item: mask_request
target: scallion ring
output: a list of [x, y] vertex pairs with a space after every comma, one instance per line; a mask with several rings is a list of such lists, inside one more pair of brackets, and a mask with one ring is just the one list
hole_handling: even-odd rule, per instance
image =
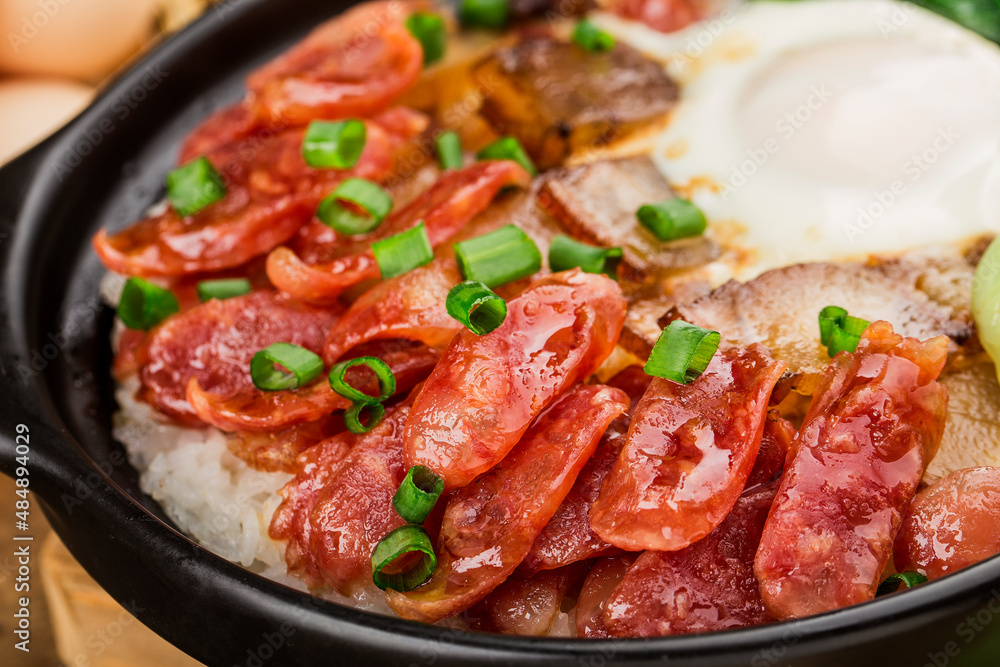
[[565, 235], [556, 235], [552, 240], [549, 251], [549, 267], [555, 272], [567, 270], [577, 267], [588, 273], [605, 274], [611, 277], [615, 277], [618, 264], [623, 256], [621, 247], [601, 248], [579, 242]]
[[820, 311], [819, 318], [819, 324], [821, 337], [821, 341], [824, 346], [828, 345], [834, 328], [847, 314], [846, 310], [838, 306], [827, 306]]
[[153, 284], [142, 278], [132, 277], [127, 280], [121, 295], [118, 310], [118, 316], [128, 329], [141, 330], [149, 330], [171, 315], [179, 311], [179, 303], [175, 295], [169, 290]]
[[883, 580], [878, 587], [876, 594], [877, 597], [893, 593], [899, 590], [901, 585], [905, 585], [907, 590], [928, 582], [927, 577], [917, 572], [912, 571], [908, 571], [890, 575]]
[[203, 156], [169, 172], [167, 179], [167, 197], [174, 209], [182, 216], [186, 217], [196, 213], [225, 197], [226, 189], [222, 176], [217, 172], [209, 160]]
[[401, 275], [413, 269], [431, 262], [433, 258], [433, 250], [422, 219], [417, 225], [405, 231], [385, 239], [372, 243], [372, 251], [379, 266], [382, 277], [386, 279]]
[[[338, 394], [355, 403], [369, 404], [382, 402], [394, 394], [396, 389], [396, 380], [390, 367], [378, 357], [364, 356], [335, 364], [331, 369], [329, 375], [329, 382], [332, 389]], [[376, 377], [380, 392], [374, 396], [365, 393], [349, 384], [344, 377], [349, 368], [364, 366], [371, 370]]]
[[303, 158], [309, 166], [316, 168], [348, 169], [354, 167], [362, 155], [366, 142], [367, 131], [364, 123], [356, 118], [336, 122], [314, 121], [309, 125], [304, 137], [302, 147]]
[[533, 240], [519, 228], [513, 225], [506, 225], [496, 231], [455, 244], [454, 248], [456, 258], [463, 276], [467, 280], [478, 281], [492, 288], [535, 274], [541, 268], [541, 254]]
[[847, 332], [839, 326], [835, 325], [831, 333], [827, 349], [828, 355], [832, 357], [836, 356], [839, 352], [846, 351], [851, 353], [855, 352], [860, 342], [860, 336]]
[[579, 22], [575, 28], [572, 37], [573, 42], [588, 52], [595, 52], [608, 51], [614, 48], [615, 44], [615, 38], [608, 33], [598, 28], [593, 22], [588, 19], [584, 19]]
[[[388, 533], [376, 546], [372, 554], [372, 582], [382, 590], [390, 589], [402, 592], [413, 590], [427, 581], [433, 574], [437, 561], [430, 537], [421, 525], [407, 524]], [[403, 571], [393, 562], [409, 554], [422, 554], [418, 562], [409, 569]]]
[[699, 377], [707, 368], [718, 348], [721, 338], [720, 333], [699, 327], [681, 320], [675, 320], [662, 332], [649, 357], [643, 370], [649, 375], [668, 379], [683, 384], [688, 384]]
[[392, 197], [378, 185], [365, 179], [357, 178], [349, 178], [341, 183], [336, 190], [321, 202], [316, 213], [318, 219], [339, 233], [347, 235], [358, 235], [368, 233], [377, 228], [391, 211], [393, 204]]
[[322, 373], [324, 366], [322, 359], [315, 353], [300, 346], [285, 342], [278, 342], [256, 353], [251, 361], [250, 367], [251, 379], [257, 388], [266, 391], [278, 391], [294, 389], [307, 385]]
[[197, 285], [197, 291], [200, 301], [204, 302], [214, 299], [223, 300], [243, 295], [249, 293], [252, 289], [250, 281], [245, 278], [235, 278], [231, 279], [222, 279], [201, 281]]
[[507, 25], [509, 13], [509, 5], [508, 0], [461, 0], [459, 7], [459, 20], [464, 27], [478, 27], [496, 29], [502, 29]]
[[662, 202], [645, 205], [639, 208], [636, 215], [641, 224], [651, 231], [661, 241], [666, 242], [688, 237], [697, 236], [703, 234], [707, 227], [707, 221], [702, 211], [690, 201], [680, 198], [676, 198]]
[[477, 281], [466, 281], [457, 285], [450, 290], [446, 300], [446, 309], [449, 315], [461, 323], [477, 335], [484, 335], [493, 331], [504, 323], [507, 313], [507, 305], [503, 298], [497, 295], [484, 284]]
[[401, 517], [409, 523], [422, 524], [433, 509], [444, 490], [444, 483], [442, 479], [428, 468], [421, 465], [417, 465], [410, 468], [406, 476], [394, 495], [392, 501], [393, 506]]
[[525, 150], [517, 139], [513, 137], [504, 137], [481, 149], [477, 154], [477, 159], [482, 160], [511, 160], [516, 162], [520, 165], [533, 176], [537, 174], [537, 169]]
[[346, 410], [343, 417], [345, 425], [350, 432], [356, 434], [361, 434], [368, 433], [380, 423], [384, 416], [385, 412], [384, 406], [380, 403], [359, 403], [354, 404]]
[[442, 58], [445, 52], [446, 40], [446, 34], [444, 21], [440, 15], [429, 12], [416, 12], [406, 19], [406, 26], [409, 31], [421, 44], [423, 51], [423, 61], [425, 66], [433, 63]]
[[446, 131], [437, 137], [436, 144], [437, 152], [440, 164], [442, 169], [456, 169], [463, 167], [464, 161], [460, 137], [455, 131]]

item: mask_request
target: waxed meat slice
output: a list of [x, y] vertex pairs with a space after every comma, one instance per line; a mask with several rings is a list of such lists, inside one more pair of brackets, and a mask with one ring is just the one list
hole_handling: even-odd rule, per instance
[[774, 361], [765, 347], [755, 344], [745, 349], [720, 349], [702, 375], [687, 385], [660, 378], [654, 379], [633, 414], [625, 446], [591, 510], [592, 529], [607, 542], [627, 550], [679, 550], [709, 534], [725, 518], [743, 490], [759, 450], [770, 394], [785, 368], [784, 363]]
[[644, 637], [706, 632], [757, 625], [773, 620], [765, 610], [753, 569], [755, 556], [766, 519], [777, 490], [776, 481], [744, 493], [720, 525], [703, 539], [679, 551], [645, 551], [635, 562], [604, 604], [604, 619], [609, 635], [621, 637]]
[[438, 555], [437, 567], [430, 580], [418, 589], [405, 593], [390, 590], [385, 594], [389, 606], [403, 618], [434, 622], [462, 612], [481, 600], [509, 577], [528, 552], [534, 540], [560, 504], [609, 423], [628, 408], [628, 399], [621, 390], [599, 385], [581, 385], [563, 395], [539, 417], [512, 451], [495, 468], [472, 483], [454, 492], [448, 501], [436, 547]]
[[678, 31], [706, 17], [711, 11], [711, 3], [704, 0], [598, 0], [598, 4], [609, 9], [616, 14], [624, 18], [640, 22], [657, 31], [667, 33]]
[[474, 217], [485, 209], [502, 188], [528, 185], [531, 176], [517, 163], [507, 160], [478, 162], [465, 168], [443, 172], [436, 183], [409, 205], [393, 213], [372, 233], [355, 237], [341, 237], [328, 251], [340, 255], [312, 265], [306, 263], [289, 248], [279, 247], [269, 254], [267, 266], [268, 277], [275, 286], [299, 300], [314, 302], [329, 302], [348, 288], [365, 280], [380, 277], [380, 270], [370, 247], [371, 242], [401, 233], [423, 220], [430, 244], [434, 247], [446, 241]]
[[547, 34], [535, 32], [512, 44], [502, 46], [481, 61], [473, 73], [483, 96], [481, 113], [500, 134], [515, 135], [540, 168], [545, 169], [561, 164], [570, 155], [601, 148], [664, 119], [679, 98], [679, 88], [662, 66], [621, 42], [609, 51], [591, 52]]
[[294, 473], [298, 471], [298, 457], [306, 450], [344, 431], [345, 428], [341, 414], [332, 414], [314, 421], [298, 424], [276, 431], [241, 431], [231, 434], [227, 441], [227, 448], [254, 469], [266, 472], [283, 472]]
[[505, 323], [491, 333], [480, 337], [465, 329], [453, 338], [416, 400], [406, 430], [406, 456], [408, 465], [425, 465], [443, 478], [447, 488], [460, 488], [498, 463], [515, 445], [537, 414], [564, 390], [589, 376], [614, 349], [624, 316], [625, 302], [617, 283], [604, 276], [584, 273], [576, 269], [541, 279], [509, 303]]
[[380, 540], [390, 531], [406, 523], [392, 508], [392, 497], [405, 476], [402, 454], [402, 426], [409, 411], [409, 402], [404, 402], [387, 410], [384, 419], [367, 434], [357, 435], [346, 432], [307, 450], [300, 458], [300, 473], [281, 490], [283, 500], [272, 519], [269, 534], [275, 540], [287, 540], [286, 561], [289, 572], [303, 577], [312, 588], [324, 583], [344, 595], [350, 595], [359, 588], [371, 584], [371, 553]]
[[111, 235], [103, 228], [93, 239], [94, 248], [104, 265], [111, 270], [131, 275], [154, 276], [179, 276], [201, 272], [211, 272], [241, 265], [288, 240], [311, 219], [319, 202], [347, 177], [358, 177], [381, 181], [390, 176], [395, 166], [397, 152], [427, 127], [427, 118], [421, 114], [403, 109], [391, 109], [379, 117], [366, 121], [367, 141], [359, 162], [351, 170], [315, 169], [306, 165], [301, 148], [305, 128], [295, 128], [261, 138], [251, 147], [238, 142], [219, 147], [207, 156], [225, 180], [227, 191], [223, 199], [190, 216], [182, 216], [172, 207]]
[[510, 577], [481, 601], [462, 614], [462, 619], [474, 630], [525, 636], [544, 636], [549, 633], [567, 595], [574, 594], [579, 588], [590, 567], [589, 563], [579, 563], [565, 567], [539, 573], [526, 579]]
[[606, 638], [610, 636], [604, 618], [605, 606], [611, 595], [625, 576], [628, 570], [640, 554], [636, 553], [625, 553], [618, 556], [597, 559], [591, 568], [583, 584], [578, 598], [576, 610], [576, 628], [578, 637], [591, 639]]
[[246, 81], [249, 106], [257, 124], [301, 125], [316, 119], [332, 119], [372, 115], [384, 109], [414, 84], [423, 68], [423, 51], [419, 41], [412, 36], [405, 26], [406, 19], [420, 4], [411, 2], [388, 1], [362, 4], [319, 26], [293, 48], [251, 74]]
[[781, 620], [819, 613], [872, 599], [892, 551], [893, 543], [928, 461], [934, 456], [944, 428], [948, 398], [946, 388], [936, 381], [946, 361], [949, 341], [943, 335], [924, 342], [898, 335], [887, 322], [878, 321], [867, 328], [855, 353], [840, 352], [826, 369], [796, 439], [756, 557], [755, 569], [769, 614]]
[[357, 345], [384, 338], [405, 338], [419, 341], [433, 349], [443, 350], [463, 326], [446, 311], [447, 296], [451, 288], [463, 280], [457, 265], [453, 260], [438, 259], [429, 264], [388, 280], [379, 283], [359, 297], [331, 330], [325, 343], [323, 357], [331, 364]]
[[909, 508], [895, 542], [894, 551], [894, 564], [898, 571], [917, 571], [933, 580], [986, 559], [1000, 552], [1000, 467], [979, 467], [964, 469], [953, 473], [918, 493]]
[[194, 379], [207, 391], [227, 395], [251, 388], [250, 361], [258, 351], [276, 342], [292, 343], [319, 353], [329, 330], [339, 315], [339, 309], [313, 307], [293, 302], [271, 290], [258, 290], [248, 294], [225, 300], [211, 300], [167, 319], [154, 330], [136, 352], [141, 386], [138, 396], [172, 418], [191, 424], [200, 424], [201, 420], [186, 397], [187, 384]]
[[[788, 266], [768, 271], [745, 283], [730, 281], [703, 297], [675, 306], [659, 320], [663, 328], [676, 318], [722, 333], [723, 344], [745, 346], [756, 342], [767, 346], [777, 358], [786, 362], [796, 391], [810, 396], [829, 361], [827, 349], [821, 342], [817, 317], [820, 309], [831, 303], [846, 309], [851, 315], [869, 320], [887, 320], [903, 335], [923, 339], [944, 333], [959, 345], [973, 334], [968, 321], [951, 306], [934, 300], [918, 288], [925, 284], [886, 274], [889, 270], [884, 264], [810, 263]], [[906, 260], [892, 264], [892, 271], [900, 276], [914, 273], [920, 265]]]
[[700, 266], [717, 258], [722, 253], [717, 243], [705, 234], [664, 243], [639, 222], [635, 212], [644, 204], [675, 199], [677, 195], [649, 156], [643, 155], [614, 160], [605, 160], [548, 172], [538, 195], [538, 204], [561, 223], [576, 239], [601, 247], [620, 247], [623, 252], [617, 273], [630, 280], [641, 281], [672, 271]]
[[790, 453], [796, 432], [792, 423], [782, 417], [778, 409], [772, 408], [767, 413], [760, 447], [753, 467], [744, 486], [746, 490], [769, 483], [782, 471]]
[[[225, 431], [274, 431], [322, 419], [333, 412], [347, 409], [353, 403], [332, 390], [325, 373], [310, 385], [296, 390], [280, 391], [265, 391], [249, 387], [230, 395], [214, 394], [202, 388], [194, 377], [187, 385], [187, 399], [202, 420]], [[388, 340], [374, 342], [371, 347], [363, 346], [355, 349], [355, 356], [377, 356], [389, 366], [396, 378], [396, 395], [407, 391], [427, 377], [439, 358], [438, 354], [425, 346], [408, 341]], [[349, 383], [373, 394], [377, 393], [374, 386], [368, 388], [362, 383], [371, 380], [361, 367], [353, 367], [346, 376]]]

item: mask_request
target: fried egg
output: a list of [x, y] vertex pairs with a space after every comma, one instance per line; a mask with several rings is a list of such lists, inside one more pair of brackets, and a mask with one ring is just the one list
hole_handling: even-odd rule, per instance
[[665, 130], [656, 138], [652, 156], [668, 180], [702, 207], [713, 226], [739, 230], [734, 241], [743, 251], [740, 262], [731, 262], [732, 277], [747, 279], [767, 269], [805, 261], [838, 260], [958, 245], [976, 235], [1000, 229], [1000, 47], [947, 20], [915, 6], [886, 0], [809, 0], [802, 2], [753, 2], [666, 36], [638, 24], [605, 14], [593, 17], [600, 26], [661, 62], [684, 85], [681, 100]]

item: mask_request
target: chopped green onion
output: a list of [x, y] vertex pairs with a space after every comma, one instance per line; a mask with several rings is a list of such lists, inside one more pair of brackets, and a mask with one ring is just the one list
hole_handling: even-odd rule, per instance
[[[385, 409], [381, 403], [355, 403], [345, 411], [344, 416], [345, 425], [350, 432], [356, 434], [363, 434], [370, 431], [381, 422], [384, 416]], [[367, 419], [362, 423], [362, 414], [367, 411]]]
[[537, 169], [528, 155], [517, 139], [513, 137], [505, 137], [496, 141], [482, 149], [477, 153], [477, 159], [482, 160], [511, 160], [516, 162], [520, 165], [533, 176], [537, 174]]
[[593, 22], [588, 19], [584, 19], [579, 22], [574, 30], [572, 37], [572, 41], [585, 50], [591, 52], [607, 51], [613, 49], [615, 45], [615, 38], [608, 33], [598, 28]]
[[854, 335], [859, 336], [870, 326], [870, 322], [861, 318], [845, 315], [838, 324], [845, 332]]
[[454, 248], [457, 262], [465, 279], [482, 282], [490, 289], [535, 274], [541, 268], [541, 253], [530, 237], [515, 225], [506, 225], [496, 231], [455, 244]]
[[[389, 532], [376, 546], [372, 554], [372, 582], [382, 590], [390, 589], [402, 592], [413, 590], [427, 581], [433, 574], [437, 561], [429, 535], [420, 525], [408, 524]], [[418, 563], [407, 571], [389, 573], [385, 571], [393, 562], [401, 557], [414, 553], [423, 554]]]
[[501, 29], [507, 26], [509, 10], [508, 0], [461, 0], [459, 8], [459, 20], [464, 27], [477, 27]]
[[440, 15], [428, 12], [416, 12], [407, 19], [406, 26], [409, 31], [421, 44], [423, 50], [425, 66], [437, 61], [444, 55], [446, 40], [445, 24]]
[[422, 219], [417, 225], [405, 231], [385, 239], [372, 243], [371, 247], [384, 279], [392, 278], [429, 263], [433, 260], [433, 250]]
[[665, 242], [687, 237], [702, 235], [707, 227], [706, 219], [702, 211], [688, 200], [677, 198], [663, 202], [641, 206], [637, 212], [637, 219], [660, 240]]
[[201, 281], [197, 285], [197, 291], [200, 301], [204, 302], [214, 299], [224, 300], [249, 293], [252, 289], [250, 281], [245, 278], [234, 278], [232, 279], [222, 279]]
[[827, 346], [827, 350], [830, 358], [842, 351], [855, 352], [860, 341], [860, 337], [871, 322], [861, 318], [850, 316], [846, 310], [837, 306], [828, 306], [822, 309], [819, 315], [820, 336], [822, 344]]
[[[396, 388], [396, 380], [390, 367], [383, 361], [377, 357], [365, 356], [338, 363], [331, 368], [329, 375], [329, 382], [332, 389], [338, 394], [356, 403], [368, 404], [381, 402], [394, 395]], [[353, 367], [364, 365], [375, 374], [379, 387], [379, 394], [375, 396], [369, 395], [348, 384], [344, 377], [347, 370]]]
[[831, 333], [827, 349], [829, 357], [833, 357], [841, 351], [846, 351], [851, 353], [855, 352], [860, 342], [860, 336], [847, 332], [839, 326], [835, 325]]
[[454, 169], [462, 167], [464, 163], [461, 141], [459, 135], [453, 131], [447, 131], [438, 136], [436, 141], [437, 153], [442, 169]]
[[366, 142], [366, 125], [356, 118], [337, 122], [313, 121], [309, 126], [303, 140], [302, 153], [307, 165], [316, 168], [348, 169], [355, 166], [362, 155]]
[[222, 176], [217, 172], [206, 157], [200, 157], [170, 172], [167, 177], [167, 195], [172, 206], [180, 215], [186, 217], [196, 213], [225, 197], [226, 189]]
[[362, 178], [349, 178], [340, 184], [335, 191], [321, 202], [316, 213], [320, 221], [342, 234], [349, 235], [365, 234], [376, 229], [390, 212], [393, 205], [392, 197], [375, 183]]
[[621, 247], [601, 248], [579, 242], [565, 235], [556, 235], [552, 240], [549, 251], [548, 261], [552, 271], [557, 272], [579, 267], [586, 273], [605, 274], [611, 277], [615, 277], [618, 264], [622, 256], [622, 251]]
[[118, 309], [118, 316], [128, 329], [141, 330], [149, 330], [171, 315], [179, 311], [179, 304], [175, 295], [168, 289], [162, 288], [136, 276], [128, 279], [124, 286], [121, 296]]
[[507, 313], [507, 306], [505, 301], [481, 282], [471, 280], [460, 283], [450, 290], [446, 300], [446, 309], [449, 315], [461, 323], [474, 333], [478, 335], [485, 335], [497, 329], [505, 320]]
[[443, 479], [429, 469], [421, 465], [417, 465], [410, 468], [406, 476], [394, 495], [392, 503], [398, 514], [406, 521], [413, 524], [422, 524], [433, 509], [444, 490], [444, 484]]
[[257, 388], [266, 391], [279, 391], [299, 388], [306, 385], [320, 375], [324, 366], [322, 359], [316, 353], [297, 345], [279, 341], [256, 353], [251, 361], [250, 367], [251, 379]]
[[846, 310], [837, 306], [827, 306], [820, 311], [819, 318], [819, 324], [821, 336], [821, 341], [823, 345], [828, 345], [834, 328], [847, 314]]
[[896, 592], [904, 584], [908, 590], [922, 584], [927, 583], [928, 579], [923, 575], [917, 572], [910, 571], [900, 573], [892, 574], [882, 581], [877, 590], [876, 597], [878, 597]]
[[643, 370], [649, 375], [668, 379], [683, 384], [688, 384], [704, 373], [718, 348], [721, 338], [720, 333], [699, 327], [681, 320], [675, 320], [661, 333]]

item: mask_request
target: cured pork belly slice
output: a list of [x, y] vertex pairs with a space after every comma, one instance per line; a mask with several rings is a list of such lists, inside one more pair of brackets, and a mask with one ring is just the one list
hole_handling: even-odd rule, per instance
[[786, 362], [790, 373], [794, 375], [793, 388], [801, 393], [812, 394], [820, 374], [830, 361], [826, 348], [821, 344], [818, 322], [819, 311], [825, 306], [836, 305], [847, 309], [850, 314], [870, 321], [883, 320], [890, 322], [899, 334], [924, 340], [942, 334], [951, 338], [953, 350], [972, 335], [972, 328], [964, 318], [954, 316], [953, 308], [936, 302], [910, 284], [889, 276], [881, 267], [855, 263], [809, 263], [789, 266], [769, 271], [746, 283], [730, 281], [709, 294], [690, 303], [675, 306], [659, 320], [662, 327], [678, 319], [721, 332], [724, 344], [740, 346], [761, 343], [768, 347], [776, 358]]
[[539, 204], [563, 225], [573, 237], [591, 244], [607, 247], [621, 246], [623, 253], [619, 271], [623, 278], [638, 282], [657, 277], [666, 271], [697, 267], [712, 261], [720, 255], [720, 248], [712, 239], [704, 235], [664, 243], [638, 221], [635, 213], [642, 205], [673, 199], [677, 196], [649, 157], [644, 155], [616, 160], [607, 160], [560, 170], [547, 174], [538, 198]]
[[570, 43], [546, 35], [529, 37], [513, 45], [501, 47], [485, 58], [473, 72], [483, 95], [482, 113], [498, 133], [517, 137], [539, 167], [545, 169], [561, 164], [571, 153], [604, 146], [664, 118], [677, 102], [679, 90], [660, 65], [621, 42], [608, 52], [590, 53]]

